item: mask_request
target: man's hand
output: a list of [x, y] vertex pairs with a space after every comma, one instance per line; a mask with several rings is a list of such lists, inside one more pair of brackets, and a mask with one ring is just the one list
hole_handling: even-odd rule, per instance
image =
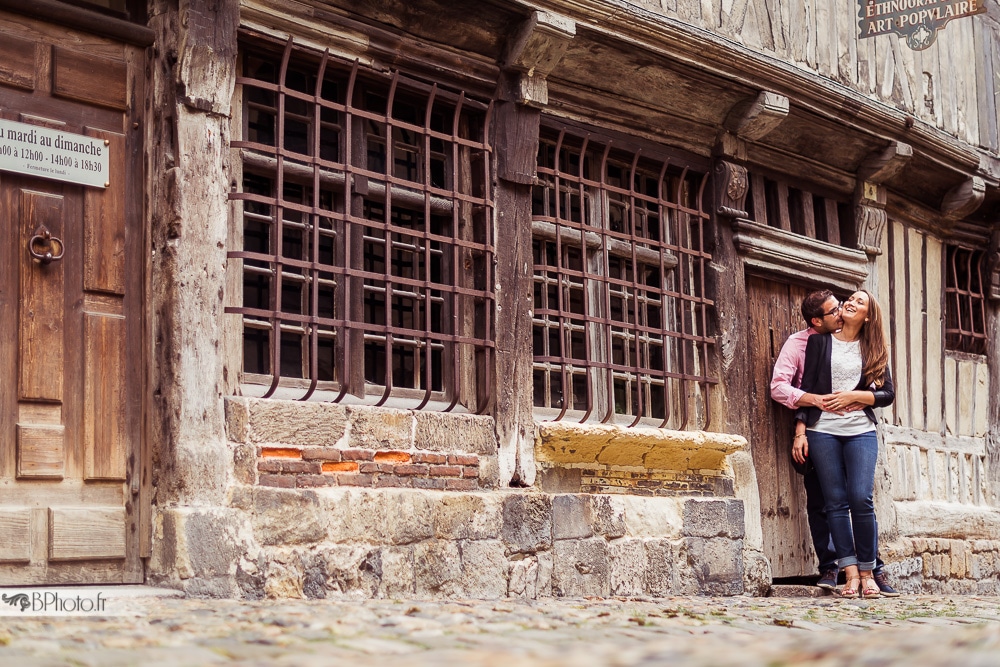
[[840, 415], [847, 411], [842, 408], [835, 409], [829, 405], [830, 400], [837, 395], [835, 394], [820, 395], [811, 393], [805, 393], [796, 404], [801, 407], [816, 407], [822, 410]]
[[805, 434], [795, 435], [793, 440], [792, 451], [792, 456], [795, 461], [800, 464], [804, 464], [808, 455], [808, 441]]
[[848, 391], [836, 392], [822, 397], [822, 409], [839, 414], [843, 414], [851, 411], [855, 409], [860, 409], [874, 402], [874, 396], [871, 391]]

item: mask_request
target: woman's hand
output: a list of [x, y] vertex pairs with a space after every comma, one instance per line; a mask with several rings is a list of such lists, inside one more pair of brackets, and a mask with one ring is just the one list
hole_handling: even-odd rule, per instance
[[795, 461], [800, 464], [804, 464], [808, 455], [808, 440], [805, 434], [796, 434], [793, 440], [792, 452], [792, 456]]
[[837, 392], [823, 396], [821, 401], [823, 410], [840, 414], [858, 409], [867, 405], [869, 406], [874, 404], [874, 395], [871, 391], [863, 390]]

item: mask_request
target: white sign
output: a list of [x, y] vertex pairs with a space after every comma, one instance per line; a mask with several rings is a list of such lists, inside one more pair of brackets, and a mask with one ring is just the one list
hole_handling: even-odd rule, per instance
[[109, 147], [103, 139], [12, 121], [0, 119], [0, 170], [94, 187], [109, 187]]

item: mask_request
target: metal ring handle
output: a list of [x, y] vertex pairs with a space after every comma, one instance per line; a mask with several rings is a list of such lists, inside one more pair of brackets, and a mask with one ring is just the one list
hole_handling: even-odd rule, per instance
[[[28, 247], [29, 253], [33, 259], [44, 265], [61, 260], [65, 252], [65, 247], [61, 240], [52, 236], [48, 229], [43, 226], [29, 241]], [[54, 249], [59, 252], [53, 252]]]

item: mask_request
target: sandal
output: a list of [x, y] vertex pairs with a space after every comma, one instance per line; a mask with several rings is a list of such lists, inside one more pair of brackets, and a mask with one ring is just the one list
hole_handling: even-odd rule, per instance
[[881, 598], [881, 592], [873, 576], [869, 574], [861, 577], [860, 597], [863, 599]]
[[849, 577], [840, 592], [840, 597], [847, 599], [855, 599], [859, 597], [860, 593], [859, 591], [861, 582], [861, 577]]

